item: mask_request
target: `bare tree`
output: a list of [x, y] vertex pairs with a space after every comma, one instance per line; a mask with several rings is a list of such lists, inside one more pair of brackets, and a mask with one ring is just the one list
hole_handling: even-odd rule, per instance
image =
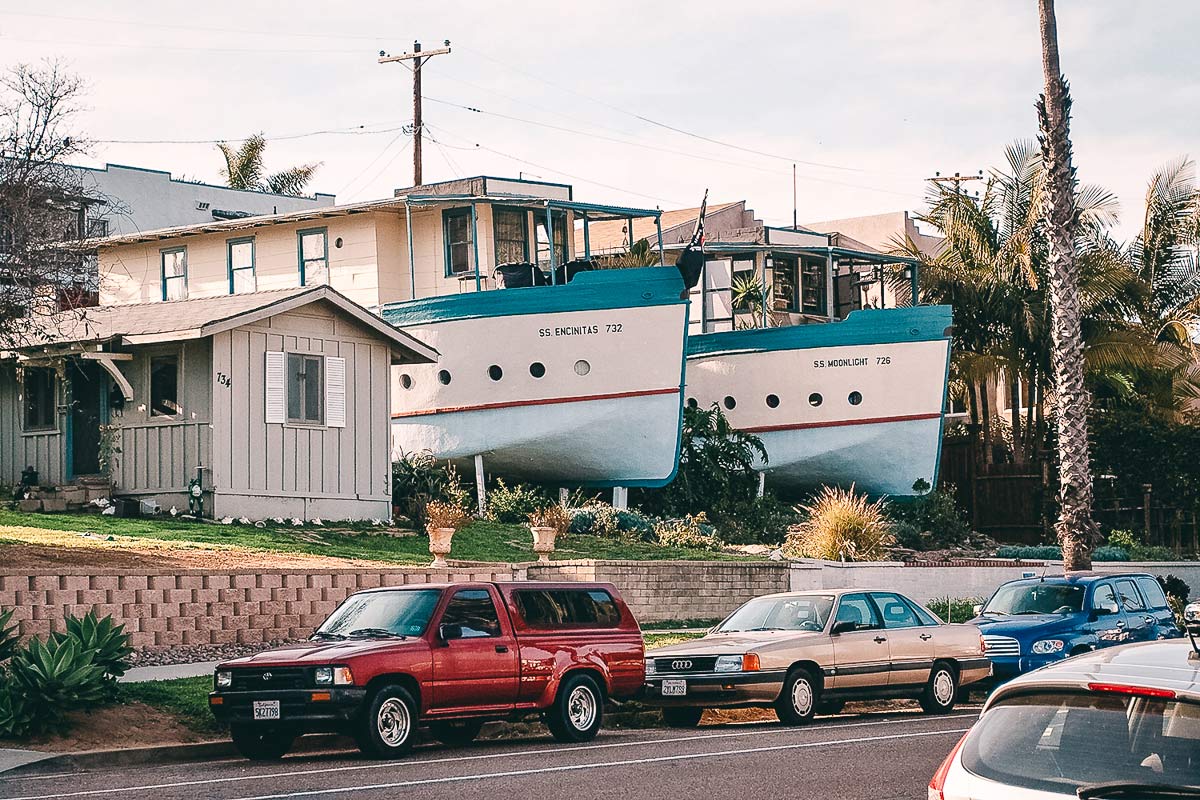
[[1091, 550], [1098, 538], [1098, 528], [1092, 516], [1093, 491], [1088, 434], [1090, 396], [1084, 384], [1084, 344], [1081, 327], [1081, 297], [1074, 245], [1074, 230], [1077, 223], [1074, 201], [1075, 181], [1069, 126], [1071, 101], [1069, 87], [1060, 67], [1054, 0], [1038, 0], [1045, 90], [1037, 105], [1046, 189], [1042, 216], [1047, 238], [1051, 315], [1052, 364], [1056, 397], [1055, 412], [1058, 425], [1057, 454], [1059, 469], [1059, 516], [1055, 529], [1062, 548], [1066, 571], [1091, 568]]
[[82, 80], [55, 61], [37, 65], [17, 65], [0, 77], [0, 340], [12, 344], [23, 343], [37, 327], [29, 324], [30, 317], [93, 304], [97, 285], [94, 261], [88, 256], [86, 241], [96, 218], [109, 202], [84, 184], [84, 172], [67, 162], [86, 152], [87, 142], [72, 130], [84, 91]]

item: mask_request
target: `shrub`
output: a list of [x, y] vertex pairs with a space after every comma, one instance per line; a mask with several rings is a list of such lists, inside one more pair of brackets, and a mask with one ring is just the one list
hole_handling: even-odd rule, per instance
[[1130, 560], [1130, 555], [1128, 551], [1121, 547], [1110, 545], [1106, 545], [1095, 548], [1092, 554], [1093, 560], [1099, 562], [1121, 562]]
[[133, 652], [130, 646], [130, 636], [125, 631], [125, 625], [116, 625], [110, 615], [99, 619], [94, 610], [81, 617], [69, 616], [65, 619], [66, 634], [56, 634], [56, 638], [72, 638], [77, 641], [81, 649], [92, 653], [94, 663], [102, 668], [105, 677], [111, 684], [128, 670], [128, 656]]
[[452, 528], [457, 531], [469, 524], [471, 520], [470, 515], [459, 506], [441, 501], [432, 501], [427, 504], [426, 511], [426, 528], [427, 532], [442, 528]]
[[919, 551], [927, 548], [923, 531], [912, 523], [905, 520], [893, 520], [892, 531], [897, 543], [900, 547]]
[[713, 533], [713, 527], [708, 524], [704, 513], [696, 515], [686, 515], [682, 518], [658, 521], [653, 529], [659, 544], [665, 547], [674, 547], [718, 551], [722, 549], [722, 542]]
[[496, 487], [489, 492], [487, 502], [487, 517], [496, 523], [521, 524], [526, 522], [529, 515], [546, 507], [550, 501], [540, 489], [523, 484], [519, 484], [509, 487], [502, 479], [498, 479]]
[[18, 643], [18, 627], [16, 623], [10, 624], [14, 612], [10, 610], [5, 612], [0, 612], [0, 662], [6, 661], [15, 653]]
[[852, 485], [849, 490], [831, 487], [824, 487], [811, 504], [799, 508], [807, 515], [807, 519], [793, 528], [786, 538], [783, 549], [786, 556], [846, 561], [869, 561], [882, 559], [895, 541], [883, 499], [871, 503], [865, 495], [856, 494]]
[[[929, 483], [920, 480], [914, 486], [915, 491], [925, 491], [909, 501], [890, 504], [889, 512], [893, 520], [912, 526], [904, 532], [907, 543], [898, 536], [903, 546], [913, 549], [939, 549], [962, 544], [971, 535], [971, 529], [956, 501], [952, 491], [938, 489], [929, 492]], [[916, 530], [918, 535], [913, 538], [912, 529]]]
[[424, 527], [426, 522], [426, 508], [429, 502], [436, 500], [468, 509], [471, 496], [462, 485], [456, 470], [452, 464], [440, 465], [429, 452], [417, 452], [404, 455], [392, 464], [392, 503], [419, 528]]
[[1128, 560], [1139, 561], [1169, 561], [1175, 558], [1174, 553], [1168, 548], [1160, 546], [1152, 546], [1144, 544], [1136, 534], [1127, 530], [1112, 530], [1109, 535], [1109, 544], [1124, 549], [1128, 554]]
[[553, 504], [530, 514], [527, 519], [531, 527], [546, 527], [553, 528], [558, 536], [564, 535], [570, 526], [572, 521], [570, 514], [561, 505]]
[[1062, 560], [1061, 547], [1050, 545], [1023, 545], [1019, 546], [1008, 545], [997, 548], [996, 557], [1001, 558], [1024, 560]]
[[1165, 593], [1169, 598], [1173, 597], [1179, 599], [1185, 606], [1190, 598], [1190, 586], [1182, 578], [1169, 574], [1157, 578]]
[[74, 636], [51, 637], [46, 643], [34, 638], [10, 660], [8, 669], [13, 689], [22, 696], [17, 702], [24, 705], [32, 713], [33, 719], [28, 732], [36, 733], [65, 727], [64, 715], [67, 711], [91, 708], [105, 700], [107, 685], [103, 666], [95, 663], [93, 651], [83, 648]]
[[8, 738], [19, 739], [27, 738], [33, 731], [35, 723], [35, 713], [32, 704], [27, 701], [24, 693], [20, 691], [5, 668], [0, 668], [0, 739]]
[[727, 503], [714, 508], [710, 516], [719, 531], [720, 538], [728, 544], [778, 544], [784, 540], [788, 526], [796, 521], [795, 512], [772, 495], [766, 494], [762, 497], [754, 497], [749, 500]]
[[931, 600], [926, 607], [945, 621], [951, 623], [960, 623], [965, 622], [975, 617], [974, 607], [984, 603], [986, 599], [973, 597], [963, 598], [955, 598], [943, 597]]
[[589, 507], [568, 509], [571, 521], [567, 530], [573, 534], [592, 535], [607, 538], [619, 538], [623, 536], [645, 540], [651, 540], [655, 537], [654, 525], [651, 519], [634, 510], [621, 510], [605, 504], [597, 504]]

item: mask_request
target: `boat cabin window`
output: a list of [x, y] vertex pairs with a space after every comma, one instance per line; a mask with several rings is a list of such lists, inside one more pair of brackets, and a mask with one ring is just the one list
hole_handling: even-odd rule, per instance
[[496, 264], [519, 263], [527, 263], [529, 258], [528, 231], [528, 216], [526, 210], [500, 207], [493, 207], [493, 222]]
[[815, 259], [803, 259], [801, 273], [801, 311], [806, 314], [817, 315], [826, 315], [826, 265], [823, 260]]
[[[567, 233], [567, 221], [565, 212], [552, 212], [554, 255], [554, 265], [558, 266], [568, 262]], [[550, 254], [549, 239], [546, 229], [546, 219], [544, 213], [534, 212], [535, 219], [537, 246], [537, 263], [539, 267], [550, 268]]]
[[774, 310], [779, 311], [789, 312], [798, 310], [797, 301], [797, 263], [795, 258], [791, 256], [774, 256], [773, 261], [773, 286]]
[[443, 212], [445, 251], [445, 277], [465, 275], [474, 271], [473, 245], [471, 219], [471, 212], [469, 208], [452, 208]]

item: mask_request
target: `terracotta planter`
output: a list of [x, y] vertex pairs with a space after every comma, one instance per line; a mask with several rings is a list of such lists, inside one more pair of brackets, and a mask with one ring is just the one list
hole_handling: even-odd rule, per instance
[[435, 556], [430, 567], [439, 568], [447, 568], [448, 566], [445, 556], [451, 552], [451, 542], [455, 532], [455, 528], [437, 528], [429, 533], [429, 552]]
[[556, 528], [551, 527], [531, 527], [533, 539], [533, 551], [538, 554], [538, 559], [540, 563], [550, 563], [550, 554], [555, 550], [555, 541], [557, 534]]

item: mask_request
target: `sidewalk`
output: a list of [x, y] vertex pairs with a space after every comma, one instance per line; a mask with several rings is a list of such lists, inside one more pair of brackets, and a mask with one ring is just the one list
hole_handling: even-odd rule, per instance
[[0, 748], [0, 773], [54, 757], [55, 753], [42, 752], [26, 750]]
[[206, 676], [211, 676], [220, 661], [207, 661], [172, 665], [140, 667], [129, 669], [118, 681], [125, 683], [170, 680], [184, 678]]

